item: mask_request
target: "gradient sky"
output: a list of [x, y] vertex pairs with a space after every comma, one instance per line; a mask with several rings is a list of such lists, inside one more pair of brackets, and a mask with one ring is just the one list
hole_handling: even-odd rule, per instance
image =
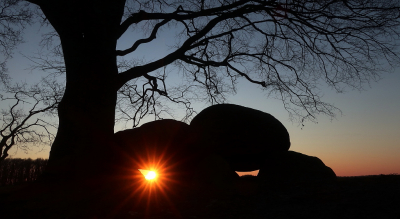
[[[318, 116], [318, 124], [307, 122], [304, 127], [296, 123], [292, 123], [288, 118], [288, 114], [279, 100], [269, 98], [255, 86], [245, 82], [239, 83], [238, 94], [229, 98], [229, 102], [257, 109], [271, 114], [283, 123], [289, 132], [291, 140], [291, 150], [318, 157], [328, 166], [332, 168], [338, 176], [347, 176], [368, 175], [400, 173], [400, 69], [396, 69], [393, 73], [381, 75], [383, 79], [376, 83], [372, 83], [371, 87], [361, 92], [348, 89], [344, 94], [338, 94], [328, 88], [323, 88], [324, 96], [323, 100], [334, 105], [343, 111], [343, 115], [331, 120], [324, 116]], [[13, 59], [8, 62], [8, 67], [11, 75], [15, 81], [34, 81], [40, 77], [40, 73], [26, 70], [31, 63], [20, 54], [32, 55], [39, 50], [38, 42], [41, 38], [41, 34], [45, 32], [45, 28], [40, 29], [37, 25], [26, 30], [26, 43], [20, 45], [15, 52]], [[138, 50], [138, 54], [149, 59], [154, 59], [167, 53], [166, 44], [170, 44], [173, 39], [173, 32], [167, 32], [148, 47], [144, 46]], [[11, 157], [34, 158], [40, 157], [47, 158], [50, 151], [49, 147], [38, 147], [26, 154], [22, 151], [10, 151]], [[122, 47], [134, 42], [124, 36], [118, 46]], [[206, 107], [205, 103], [196, 105], [197, 112]], [[123, 127], [116, 127], [117, 131]]]

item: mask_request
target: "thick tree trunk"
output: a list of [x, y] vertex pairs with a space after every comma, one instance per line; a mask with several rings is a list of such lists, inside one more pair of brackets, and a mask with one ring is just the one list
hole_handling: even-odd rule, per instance
[[47, 18], [59, 34], [62, 46], [66, 67], [66, 90], [63, 98], [59, 106], [59, 127], [57, 135], [51, 149], [46, 175], [61, 178], [79, 177], [100, 174], [105, 171], [107, 161], [112, 155], [112, 139], [114, 132], [114, 123], [116, 99], [116, 81], [118, 72], [115, 53], [117, 40], [116, 35], [122, 16], [125, 1], [49, 1], [40, 5]]
[[51, 149], [47, 172], [56, 173], [63, 175], [67, 175], [76, 174], [78, 170], [82, 174], [93, 173], [99, 173], [103, 167], [100, 164], [104, 163], [111, 154], [110, 148], [112, 145], [112, 137], [114, 133], [114, 119], [116, 99], [116, 93], [112, 85], [114, 78], [110, 72], [116, 72], [115, 61], [107, 57], [99, 57], [98, 62], [93, 60], [86, 60], [86, 65], [91, 66], [90, 73], [86, 72], [81, 69], [77, 69], [77, 74], [81, 74], [78, 83], [67, 82], [66, 91], [64, 96], [59, 106], [59, 127], [57, 135]]

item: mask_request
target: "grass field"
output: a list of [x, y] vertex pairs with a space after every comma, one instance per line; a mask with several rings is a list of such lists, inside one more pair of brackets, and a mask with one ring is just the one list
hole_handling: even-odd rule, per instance
[[[247, 218], [251, 219], [266, 218], [386, 218], [400, 219], [400, 175], [377, 175], [374, 176], [338, 177], [338, 184], [326, 186], [306, 184], [289, 186], [285, 185], [272, 185], [267, 182], [261, 182], [255, 177], [243, 177], [235, 184], [234, 191], [227, 193], [215, 193], [211, 190], [191, 193], [182, 199], [156, 206], [144, 207], [135, 207], [127, 202], [127, 206], [107, 215], [96, 213], [90, 214], [90, 211], [75, 209], [71, 203], [66, 203], [69, 207], [59, 208], [65, 210], [51, 211], [50, 207], [22, 201], [16, 202], [6, 202], [13, 194], [30, 185], [10, 186], [0, 187], [0, 203], [7, 217], [0, 218], [133, 218], [204, 218], [211, 219], [234, 218]], [[92, 197], [87, 200], [77, 199], [76, 203], [88, 203], [101, 197]], [[99, 209], [92, 208], [93, 212]]]

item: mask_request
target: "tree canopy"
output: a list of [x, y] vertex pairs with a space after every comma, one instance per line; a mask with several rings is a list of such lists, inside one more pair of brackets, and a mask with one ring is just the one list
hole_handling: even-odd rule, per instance
[[[282, 101], [289, 114], [300, 121], [307, 119], [315, 121], [315, 116], [320, 113], [333, 117], [338, 110], [331, 104], [324, 102], [321, 98], [320, 88], [326, 84], [341, 93], [345, 87], [360, 89], [371, 81], [379, 79], [381, 73], [398, 64], [397, 48], [398, 42], [398, 26], [399, 6], [397, 1], [345, 1], [286, 0], [278, 1], [126, 1], [123, 18], [114, 31], [112, 37], [118, 39], [125, 34], [144, 37], [132, 41], [130, 48], [116, 49], [114, 54], [119, 58], [119, 72], [115, 86], [119, 91], [119, 119], [132, 119], [136, 126], [139, 120], [149, 112], [159, 116], [168, 109], [164, 105], [169, 101], [182, 104], [187, 107], [188, 116], [192, 115], [190, 104], [193, 100], [207, 101], [212, 104], [226, 101], [226, 95], [235, 93], [238, 80], [244, 79]], [[157, 60], [142, 60], [137, 52], [139, 48], [174, 30], [177, 34], [170, 53]], [[89, 3], [71, 3], [71, 10], [77, 12], [76, 20], [68, 19], [73, 28], [55, 27], [58, 32], [65, 31], [83, 35], [93, 27], [91, 21], [82, 17], [104, 7]], [[174, 74], [179, 74], [183, 79], [181, 83], [169, 83], [167, 69]], [[93, 20], [100, 28], [105, 25]], [[32, 1], [40, 6], [42, 1]], [[61, 1], [53, 6], [62, 5]], [[73, 13], [67, 10], [63, 13]], [[42, 5], [47, 5], [44, 0]]]

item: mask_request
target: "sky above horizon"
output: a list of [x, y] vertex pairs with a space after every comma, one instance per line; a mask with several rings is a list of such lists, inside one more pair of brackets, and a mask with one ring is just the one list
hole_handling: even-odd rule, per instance
[[[318, 123], [306, 122], [304, 127], [297, 123], [290, 121], [287, 112], [284, 108], [281, 101], [268, 97], [260, 89], [245, 82], [239, 83], [237, 95], [229, 97], [229, 103], [237, 104], [256, 109], [269, 113], [281, 121], [288, 130], [291, 140], [291, 150], [320, 158], [325, 164], [333, 169], [338, 176], [352, 176], [400, 173], [400, 69], [396, 69], [393, 73], [382, 75], [381, 81], [371, 83], [370, 87], [363, 91], [347, 89], [347, 92], [339, 94], [328, 88], [323, 88], [324, 95], [323, 100], [339, 108], [344, 113], [331, 120], [324, 116], [318, 116]], [[25, 38], [26, 43], [21, 44], [14, 53], [14, 58], [8, 61], [9, 74], [16, 81], [31, 81], [37, 78], [37, 73], [28, 71], [30, 62], [20, 54], [32, 55], [39, 50], [38, 42], [41, 37], [41, 30], [37, 27], [27, 28]], [[50, 147], [41, 148], [34, 149], [27, 154], [20, 150], [10, 150], [11, 157], [16, 158], [48, 158]], [[162, 55], [168, 51], [159, 51], [170, 38], [170, 35], [155, 42], [150, 49], [141, 50], [141, 54], [151, 56], [155, 54]], [[196, 104], [198, 112], [207, 107], [206, 103]], [[116, 127], [117, 131], [123, 127]]]

